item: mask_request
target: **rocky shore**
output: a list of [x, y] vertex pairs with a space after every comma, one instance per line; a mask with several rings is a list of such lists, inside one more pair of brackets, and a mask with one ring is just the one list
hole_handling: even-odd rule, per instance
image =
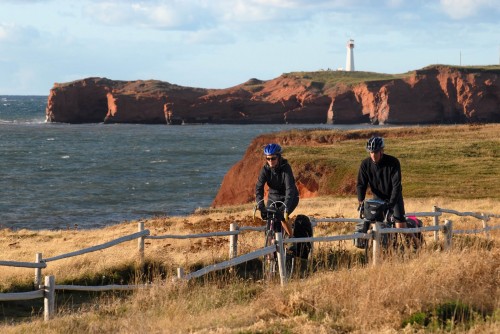
[[385, 75], [361, 72], [324, 71], [318, 72], [299, 72], [289, 73], [268, 81], [252, 79], [242, 84], [226, 89], [209, 89], [186, 87], [155, 80], [119, 81], [102, 78], [88, 78], [68, 83], [56, 83], [49, 93], [46, 111], [46, 122], [83, 123], [130, 123], [163, 124], [216, 123], [226, 124], [291, 123], [313, 123], [349, 124], [370, 122], [374, 124], [439, 124], [485, 122], [500, 122], [500, 66], [472, 67], [458, 67], [435, 65], [400, 75]]

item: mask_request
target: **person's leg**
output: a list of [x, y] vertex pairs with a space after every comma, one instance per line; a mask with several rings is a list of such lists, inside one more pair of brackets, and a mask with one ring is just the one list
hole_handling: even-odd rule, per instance
[[395, 227], [398, 228], [405, 228], [406, 226], [405, 210], [404, 206], [404, 202], [402, 196], [401, 196], [397, 202], [393, 209], [393, 215], [395, 222]]

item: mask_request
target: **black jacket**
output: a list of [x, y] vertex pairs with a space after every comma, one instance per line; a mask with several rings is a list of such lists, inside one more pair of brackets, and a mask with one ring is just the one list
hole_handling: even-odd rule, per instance
[[378, 164], [375, 164], [369, 157], [363, 160], [359, 169], [357, 181], [357, 191], [358, 201], [362, 202], [365, 198], [367, 188], [369, 184], [372, 193], [378, 198], [388, 202], [392, 208], [402, 196], [402, 180], [400, 163], [398, 159], [392, 156], [384, 154]]
[[259, 174], [255, 189], [256, 199], [257, 203], [259, 203], [259, 208], [263, 208], [266, 204], [260, 201], [264, 198], [264, 186], [266, 183], [269, 187], [268, 199], [275, 201], [283, 201], [288, 209], [290, 208], [298, 196], [299, 195], [292, 170], [286, 159], [281, 158], [278, 166], [274, 170], [266, 164], [262, 168]]

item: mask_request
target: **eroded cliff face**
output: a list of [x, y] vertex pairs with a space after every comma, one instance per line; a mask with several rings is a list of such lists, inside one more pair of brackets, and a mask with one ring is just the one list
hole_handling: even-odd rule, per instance
[[[263, 146], [271, 142], [278, 142], [286, 146], [293, 145], [309, 146], [324, 145], [352, 138], [353, 134], [339, 133], [332, 133], [326, 137], [311, 138], [302, 134], [290, 132], [284, 135], [268, 134], [256, 137], [250, 144], [241, 160], [231, 167], [224, 177], [220, 188], [212, 204], [213, 207], [251, 203], [255, 201], [255, 187], [259, 172], [265, 163], [262, 152]], [[301, 164], [290, 162], [293, 170], [297, 187], [301, 199], [325, 195], [350, 196], [354, 195], [356, 190], [356, 182], [355, 175], [346, 174], [341, 177], [337, 176], [337, 183], [335, 189], [330, 186], [331, 177], [335, 175], [336, 171], [332, 166], [323, 165], [317, 161]], [[267, 196], [267, 186], [265, 186], [265, 195]]]
[[334, 85], [315, 81], [291, 74], [285, 74], [273, 80], [263, 81], [255, 79], [231, 88], [212, 90], [180, 86], [158, 81], [115, 81], [102, 78], [90, 78], [64, 84], [55, 84], [49, 95], [46, 112], [47, 121], [75, 123], [93, 122], [178, 124], [183, 123], [325, 123], [346, 124], [371, 122], [375, 124], [459, 123], [472, 122], [500, 122], [500, 69], [453, 68], [446, 66], [434, 66], [402, 76], [404, 78], [363, 82], [348, 86], [342, 83]]

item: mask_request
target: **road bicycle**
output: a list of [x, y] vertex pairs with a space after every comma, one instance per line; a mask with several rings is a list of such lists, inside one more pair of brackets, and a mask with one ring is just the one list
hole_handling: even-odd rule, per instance
[[[285, 259], [285, 274], [286, 280], [296, 274], [303, 278], [308, 268], [308, 264], [312, 251], [312, 242], [291, 243], [284, 247]], [[283, 223], [288, 223], [284, 214], [286, 207], [285, 203], [281, 201], [271, 201], [270, 205], [266, 208], [266, 215], [264, 220], [266, 224], [264, 236], [264, 248], [276, 244], [276, 234], [283, 231]], [[293, 232], [293, 238], [307, 238], [313, 236], [312, 223], [307, 215], [297, 214], [291, 226], [289, 226]], [[278, 254], [276, 250], [275, 252], [265, 255], [262, 264], [263, 280], [279, 277]], [[256, 213], [262, 200], [254, 208], [254, 212], [253, 216], [255, 222]], [[291, 237], [283, 232], [283, 238]]]
[[[280, 201], [273, 201], [266, 209], [266, 213], [265, 222], [266, 222], [264, 247], [275, 245], [276, 239], [276, 234], [283, 231], [282, 225], [282, 221], [284, 221], [284, 213], [286, 206], [284, 202]], [[278, 252], [277, 251], [265, 255], [262, 264], [263, 280], [269, 280], [279, 276], [278, 259]], [[293, 272], [295, 263], [294, 257], [289, 249], [284, 248], [285, 254], [285, 265], [286, 271], [285, 275], [288, 279]], [[255, 219], [256, 212], [260, 203], [257, 203], [254, 209], [254, 221]], [[285, 237], [285, 233], [283, 233], [283, 237]]]
[[[363, 202], [358, 209], [360, 218], [364, 221], [356, 225], [356, 232], [369, 234], [371, 237], [367, 239], [358, 238], [353, 240], [355, 246], [364, 250], [364, 255], [368, 262], [372, 260], [373, 254], [374, 225], [378, 222], [381, 229], [388, 228], [395, 228], [395, 221], [392, 214], [392, 210], [388, 206], [386, 202], [375, 199], [371, 199]], [[409, 253], [409, 250], [418, 250], [425, 241], [421, 232], [414, 233], [382, 233], [380, 239], [381, 252], [383, 256], [391, 256], [395, 254], [405, 255]], [[410, 216], [407, 220], [407, 228], [423, 227], [422, 221]]]

